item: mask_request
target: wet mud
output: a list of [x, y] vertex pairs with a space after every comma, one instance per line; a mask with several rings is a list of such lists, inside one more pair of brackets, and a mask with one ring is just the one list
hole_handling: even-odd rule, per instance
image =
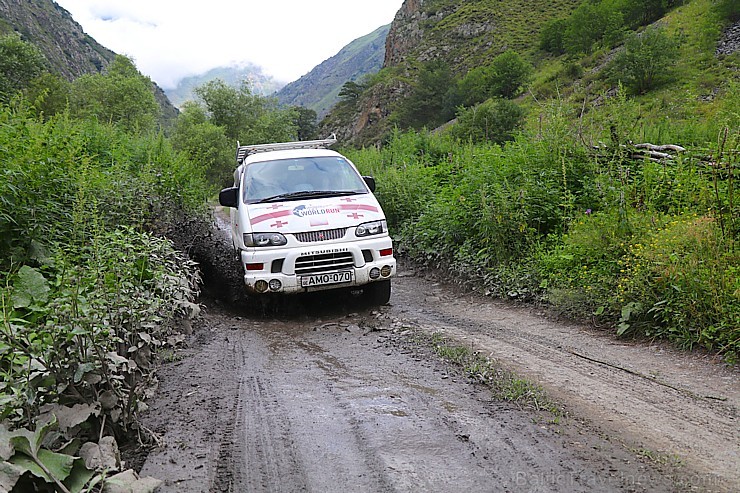
[[[738, 372], [702, 355], [680, 353], [665, 346], [620, 341], [591, 329], [552, 321], [538, 313], [458, 291], [410, 265], [402, 263], [388, 306], [369, 307], [357, 293], [339, 291], [255, 304], [233, 289], [234, 258], [225, 237], [216, 230], [207, 237], [210, 246], [199, 248], [208, 255], [202, 313], [186, 346], [159, 367], [160, 384], [142, 423], [158, 435], [160, 444], [150, 450], [141, 472], [164, 480], [163, 492], [250, 492], [254, 491], [377, 492], [443, 492], [738, 491], [738, 425]], [[442, 334], [541, 384], [565, 412], [561, 415], [519, 408], [518, 404], [496, 400], [489, 389], [468, 379], [459, 370], [437, 357], [417, 335]]]

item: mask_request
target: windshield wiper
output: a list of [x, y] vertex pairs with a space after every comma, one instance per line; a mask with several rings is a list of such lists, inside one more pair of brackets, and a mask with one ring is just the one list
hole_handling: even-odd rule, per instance
[[266, 203], [284, 200], [297, 199], [309, 197], [330, 197], [352, 195], [360, 193], [356, 191], [318, 191], [300, 191], [281, 194], [262, 199], [257, 202], [262, 203]]

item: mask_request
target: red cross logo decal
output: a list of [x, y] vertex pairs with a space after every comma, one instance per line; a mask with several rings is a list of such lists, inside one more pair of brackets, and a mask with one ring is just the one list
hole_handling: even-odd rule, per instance
[[270, 208], [274, 210], [284, 207], [280, 204], [273, 204]]
[[342, 198], [341, 200], [349, 203], [357, 201], [357, 199], [354, 199], [350, 197], [346, 197], [348, 198]]
[[355, 212], [356, 213], [354, 213], [347, 215], [347, 217], [355, 219], [360, 219], [358, 218], [364, 217], [364, 216]]
[[284, 222], [280, 220], [279, 220], [275, 222], [277, 223], [271, 225], [271, 227], [281, 228], [282, 227], [287, 225], [288, 223], [289, 222]]

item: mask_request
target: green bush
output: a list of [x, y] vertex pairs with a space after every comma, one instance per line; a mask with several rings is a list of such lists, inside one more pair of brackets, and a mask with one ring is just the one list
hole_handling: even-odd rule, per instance
[[693, 214], [687, 214], [673, 218], [644, 238], [642, 242], [633, 243], [624, 261], [624, 274], [619, 287], [620, 298], [627, 303], [631, 302], [635, 308], [628, 317], [623, 317], [620, 333], [639, 331], [649, 336], [669, 338], [686, 347], [701, 346], [711, 350], [732, 354], [740, 353], [740, 278], [737, 274], [740, 256], [735, 250], [734, 241], [725, 237], [714, 219]]
[[40, 76], [44, 70], [46, 62], [45, 58], [40, 50], [32, 44], [21, 40], [20, 36], [14, 33], [9, 35], [0, 36], [0, 103], [7, 103], [15, 96], [29, 85], [31, 81]]
[[110, 394], [114, 401], [102, 405], [112, 424], [129, 427], [137, 408], [137, 385], [148, 376], [153, 352], [166, 343], [173, 330], [171, 323], [175, 316], [190, 316], [197, 307], [193, 303], [199, 285], [195, 264], [176, 252], [169, 241], [127, 228], [120, 228], [110, 232], [101, 231], [88, 238], [88, 246], [71, 248], [58, 245], [39, 268], [24, 266], [6, 278], [0, 294], [3, 309], [0, 333], [0, 385], [3, 397], [0, 403], [0, 419], [7, 420], [17, 426], [30, 426], [42, 406], [62, 401], [67, 404], [99, 404], [100, 395]]
[[623, 50], [616, 55], [612, 62], [610, 70], [612, 79], [623, 84], [632, 92], [636, 94], [643, 94], [652, 89], [662, 82], [672, 78], [672, 67], [678, 52], [678, 45], [676, 41], [666, 34], [665, 29], [661, 27], [651, 27], [640, 33], [633, 33], [626, 39]]
[[620, 38], [623, 30], [623, 14], [609, 2], [596, 3], [585, 1], [569, 17], [563, 37], [563, 46], [569, 54], [591, 53], [597, 43], [603, 41], [608, 44], [612, 44]]
[[[488, 142], [456, 144], [451, 137], [460, 130], [437, 133], [395, 133], [382, 149], [364, 149], [350, 155], [364, 173], [376, 175], [379, 198], [389, 219], [398, 251], [426, 264], [447, 269], [489, 294], [516, 299], [545, 299], [556, 308], [578, 319], [595, 318], [621, 334], [668, 338], [686, 346], [700, 346], [725, 354], [729, 360], [737, 355], [737, 222], [732, 216], [737, 207], [734, 189], [737, 165], [736, 137], [722, 131], [717, 144], [706, 144], [707, 135], [717, 140], [718, 126], [731, 123], [733, 116], [684, 128], [645, 121], [641, 103], [620, 91], [589, 111], [574, 124], [572, 115], [582, 111], [557, 100], [540, 106], [536, 133], [526, 128], [511, 141], [499, 145]], [[704, 143], [699, 152], [679, 152], [674, 158], [657, 161], [639, 158], [631, 144], [658, 136], [661, 143], [679, 138]], [[716, 164], [710, 166], [703, 156], [715, 156]]]
[[475, 142], [483, 142], [487, 141], [501, 143], [513, 139], [514, 133], [522, 125], [524, 117], [524, 110], [514, 102], [502, 99], [498, 100], [492, 99], [471, 108], [461, 110], [457, 117], [457, 123], [452, 130], [453, 135], [462, 140], [469, 140]]
[[568, 19], [555, 19], [544, 24], [544, 25], [540, 33], [539, 48], [544, 51], [555, 54], [561, 54], [565, 53], [564, 37], [564, 33], [568, 25]]
[[152, 227], [157, 223], [165, 222], [183, 210], [195, 210], [202, 206], [208, 189], [203, 184], [203, 171], [174, 151], [162, 135], [132, 136], [119, 127], [72, 119], [64, 113], [44, 122], [38, 121], [28, 106], [20, 105], [14, 108], [0, 107], [0, 142], [4, 143], [5, 156], [0, 165], [0, 171], [4, 178], [0, 184], [0, 270], [9, 270], [12, 266], [31, 262], [49, 245], [59, 242], [75, 242], [83, 244], [97, 223], [110, 227], [129, 225], [137, 228]]
[[529, 81], [533, 71], [533, 66], [513, 50], [508, 50], [494, 57], [490, 64], [472, 69], [450, 89], [447, 98], [465, 106], [472, 106], [491, 98], [499, 98], [510, 99], [520, 94], [523, 89]]

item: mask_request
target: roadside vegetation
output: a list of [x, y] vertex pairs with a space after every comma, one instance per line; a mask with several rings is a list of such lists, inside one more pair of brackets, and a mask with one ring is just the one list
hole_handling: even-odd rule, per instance
[[198, 312], [199, 275], [196, 264], [160, 234], [183, 220], [184, 212], [195, 215], [202, 211], [206, 194], [203, 171], [176, 151], [156, 126], [158, 108], [148, 80], [124, 57], [117, 58], [104, 74], [84, 76], [70, 83], [44, 70], [42, 54], [13, 35], [0, 39], [0, 49], [12, 62], [3, 67], [0, 113], [0, 174], [0, 366], [0, 488], [4, 491], [93, 491], [106, 483], [146, 489], [157, 481], [140, 479], [121, 469], [117, 443], [146, 433], [138, 428], [136, 416], [145, 406], [142, 396], [151, 383], [156, 352], [181, 341], [176, 322]]
[[[410, 63], [407, 73], [387, 69], [367, 80], [345, 84], [337, 111], [348, 118], [368, 94], [399, 82], [405, 93], [388, 120], [394, 125], [374, 147], [344, 150], [365, 174], [373, 175], [400, 253], [428, 266], [444, 269], [488, 295], [549, 305], [566, 314], [611, 329], [616, 335], [667, 339], [684, 348], [701, 348], [735, 363], [740, 352], [740, 209], [737, 190], [740, 154], [740, 114], [737, 73], [738, 54], [717, 57], [714, 52], [723, 26], [737, 20], [736, 0], [651, 1], [611, 0], [568, 1], [539, 3], [571, 12], [540, 30], [539, 46], [526, 51], [520, 41], [460, 75], [443, 62]], [[247, 84], [233, 89], [217, 79], [197, 89], [197, 101], [186, 103], [172, 128], [162, 128], [151, 83], [127, 57], [117, 57], [105, 71], [69, 81], [47, 71], [41, 52], [12, 34], [0, 38], [0, 476], [0, 491], [96, 491], [115, 482], [151, 492], [158, 482], [121, 470], [116, 443], [149, 435], [137, 422], [159, 353], [181, 343], [180, 322], [197, 315], [201, 272], [188, 254], [199, 224], [208, 226], [207, 200], [231, 181], [235, 145], [316, 137], [315, 113], [298, 108], [279, 108], [274, 100], [252, 94]], [[505, 380], [504, 398], [537, 397], [537, 390], [440, 341], [437, 352], [479, 378]], [[531, 39], [531, 32], [511, 32], [512, 41]], [[481, 14], [471, 3], [465, 15]]]
[[295, 129], [292, 111], [278, 111], [269, 100], [215, 82], [200, 89], [201, 100], [185, 109], [174, 128], [159, 128], [159, 109], [149, 79], [141, 75], [128, 57], [117, 57], [104, 73], [85, 75], [69, 82], [46, 70], [44, 56], [32, 45], [12, 35], [0, 38], [0, 345], [0, 490], [82, 492], [117, 487], [139, 492], [153, 491], [160, 482], [122, 469], [118, 444], [152, 440], [153, 435], [140, 427], [137, 415], [146, 408], [145, 397], [154, 382], [157, 356], [172, 350], [184, 340], [182, 324], [198, 314], [201, 271], [186, 252], [210, 224], [206, 202], [231, 173], [233, 141], [236, 135], [257, 141], [287, 139]]
[[[735, 71], [739, 54], [719, 57], [714, 54], [723, 25], [733, 20], [728, 3], [699, 0], [692, 2], [655, 2], [654, 9], [637, 9], [634, 2], [584, 2], [564, 22], [571, 27], [542, 31], [542, 48], [558, 53], [543, 57], [536, 69], [517, 69], [519, 84], [504, 93], [496, 76], [507, 67], [527, 67], [510, 53], [506, 65], [497, 57], [489, 68], [476, 68], [457, 80], [437, 64], [427, 69], [431, 75], [418, 79], [411, 98], [398, 107], [399, 123], [381, 146], [346, 151], [349, 156], [380, 183], [378, 193], [396, 238], [398, 251], [427, 265], [444, 269], [490, 296], [546, 303], [567, 315], [610, 328], [617, 335], [667, 339], [684, 348], [701, 348], [735, 362], [740, 350], [740, 208], [736, 192], [740, 155], [740, 98]], [[414, 95], [435, 94], [437, 103], [454, 94], [480, 95], [457, 106], [457, 124], [430, 131], [440, 123], [432, 118], [427, 125], [402, 119]], [[592, 24], [585, 19], [597, 14], [614, 23], [612, 29], [599, 29], [592, 38], [572, 34]], [[563, 48], [553, 49], [552, 33], [571, 33], [573, 40]], [[659, 24], [642, 27], [665, 15]]]

